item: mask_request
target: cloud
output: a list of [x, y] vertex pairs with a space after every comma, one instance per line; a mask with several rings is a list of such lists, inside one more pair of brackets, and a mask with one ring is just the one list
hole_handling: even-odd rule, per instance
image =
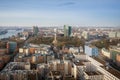
[[62, 3], [57, 6], [69, 6], [77, 4], [74, 2], [64, 2], [66, 3]]

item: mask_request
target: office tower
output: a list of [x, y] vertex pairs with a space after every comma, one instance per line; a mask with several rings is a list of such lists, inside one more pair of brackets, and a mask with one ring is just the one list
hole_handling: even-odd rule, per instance
[[68, 26], [64, 25], [64, 36], [66, 37], [70, 37], [72, 32], [72, 30], [71, 26]]
[[72, 31], [72, 30], [71, 26], [68, 26], [68, 35], [70, 38]]
[[33, 35], [36, 35], [34, 36], [38, 35], [39, 29], [37, 26], [33, 26]]
[[67, 35], [67, 27], [68, 26], [64, 25], [64, 37], [68, 36]]

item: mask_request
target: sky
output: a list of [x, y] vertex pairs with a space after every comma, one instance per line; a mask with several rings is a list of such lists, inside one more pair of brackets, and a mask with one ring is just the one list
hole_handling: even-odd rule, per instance
[[63, 26], [64, 24], [74, 26], [120, 26], [120, 0], [0, 0], [0, 26], [35, 26], [33, 25], [42, 26]]

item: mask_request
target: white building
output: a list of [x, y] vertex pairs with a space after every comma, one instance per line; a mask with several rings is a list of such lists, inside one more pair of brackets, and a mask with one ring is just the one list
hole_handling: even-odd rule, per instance
[[120, 38], [120, 32], [117, 32], [117, 38]]
[[[80, 60], [81, 57], [83, 58], [83, 60], [87, 59], [88, 61], [90, 61], [90, 64], [88, 63], [85, 64], [84, 62], [83, 64], [86, 66], [86, 69], [84, 70], [84, 79], [90, 79], [90, 80], [99, 80], [100, 79], [100, 80], [119, 80], [120, 79], [115, 76], [109, 72], [107, 70], [100, 66], [105, 66], [87, 55], [80, 55], [78, 56], [78, 55], [75, 55], [75, 58], [78, 58]], [[95, 74], [94, 73], [96, 73], [97, 72], [98, 75]], [[88, 73], [91, 72], [90, 75]], [[99, 74], [98, 72], [100, 72]], [[78, 69], [77, 69], [78, 72]], [[101, 74], [101, 73], [103, 73]], [[91, 71], [92, 71], [92, 72]], [[87, 73], [86, 73], [87, 72]], [[91, 75], [92, 74], [92, 75]], [[94, 75], [93, 74], [94, 74]]]
[[80, 46], [79, 49], [80, 53], [83, 53], [84, 51], [82, 46]]
[[110, 51], [109, 51], [104, 48], [100, 50], [102, 51], [101, 52], [105, 57], [110, 58]]
[[117, 32], [109, 32], [109, 38], [116, 38], [117, 36]]
[[[47, 66], [49, 67], [50, 71], [59, 71], [65, 75], [70, 74], [74, 76], [75, 76], [75, 72], [74, 71], [76, 70], [72, 69], [72, 63], [68, 60], [61, 60], [63, 61], [59, 60], [51, 60], [50, 62], [49, 60]], [[46, 64], [38, 64], [38, 66], [37, 66], [39, 70], [43, 69], [43, 67], [44, 69]], [[72, 73], [72, 71], [73, 71], [73, 72]]]
[[89, 33], [87, 31], [83, 31], [82, 33], [82, 37], [84, 37], [84, 39], [88, 40], [89, 38]]
[[70, 53], [79, 53], [79, 48], [77, 47], [70, 47], [69, 50]]
[[98, 53], [98, 48], [94, 46], [89, 46], [85, 45], [85, 54], [89, 55], [90, 56], [98, 56], [99, 52]]
[[19, 53], [21, 53], [27, 56], [28, 54], [29, 56], [29, 49], [27, 48], [19, 48]]

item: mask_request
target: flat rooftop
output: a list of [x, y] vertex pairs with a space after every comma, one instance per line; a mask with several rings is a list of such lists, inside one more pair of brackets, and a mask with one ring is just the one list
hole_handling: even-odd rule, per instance
[[64, 76], [64, 80], [76, 80], [71, 74], [67, 74]]
[[64, 77], [64, 80], [77, 80], [73, 77]]
[[102, 60], [98, 58], [94, 57], [93, 59], [94, 59], [104, 65], [106, 64], [105, 61]]
[[73, 63], [78, 66], [83, 66], [84, 64], [84, 62], [91, 62], [88, 60], [79, 60]]
[[53, 76], [57, 76], [61, 75], [60, 71], [51, 71]]
[[120, 79], [120, 72], [112, 68], [110, 68], [107, 70], [105, 68], [105, 66], [100, 66], [105, 69], [107, 71], [114, 75], [115, 76]]
[[95, 75], [102, 75], [102, 73], [98, 71], [93, 71], [89, 72], [85, 72], [86, 74], [90, 76]]
[[[105, 69], [107, 71], [114, 75], [115, 76], [120, 79], [120, 72], [112, 68], [110, 68], [107, 70], [105, 68], [105, 66], [100, 66]], [[105, 65], [105, 62], [97, 58], [93, 58], [102, 64]]]
[[75, 62], [75, 65], [78, 66], [83, 66], [84, 65], [83, 62], [79, 61], [81, 62]]
[[16, 65], [11, 69], [14, 70], [25, 70], [25, 68], [21, 66], [17, 65]]

